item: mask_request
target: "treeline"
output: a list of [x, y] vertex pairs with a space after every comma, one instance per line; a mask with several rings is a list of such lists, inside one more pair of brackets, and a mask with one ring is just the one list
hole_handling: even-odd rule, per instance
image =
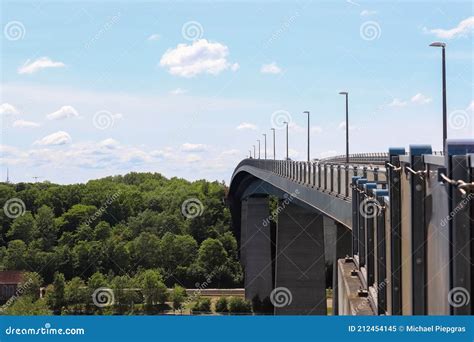
[[168, 179], [157, 173], [130, 173], [123, 176], [116, 176], [90, 181], [85, 184], [59, 185], [46, 182], [36, 183], [0, 184], [0, 203], [4, 206], [10, 199], [20, 199], [24, 206], [21, 215], [7, 215], [7, 207], [0, 211], [0, 267], [5, 270], [24, 270], [37, 272], [41, 278], [44, 286], [53, 283], [57, 274], [63, 275], [66, 283], [74, 279], [78, 287], [83, 287], [93, 275], [111, 281], [123, 280], [124, 286], [140, 286], [134, 281], [149, 270], [155, 270], [165, 287], [172, 287], [176, 284], [186, 287], [193, 287], [211, 277], [209, 287], [241, 287], [242, 271], [237, 259], [237, 242], [230, 229], [230, 213], [224, 202], [226, 189], [225, 184], [203, 180], [192, 182], [176, 178]]

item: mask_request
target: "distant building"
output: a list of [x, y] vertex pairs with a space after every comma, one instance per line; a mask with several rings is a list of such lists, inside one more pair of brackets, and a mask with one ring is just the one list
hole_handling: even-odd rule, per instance
[[25, 273], [26, 272], [20, 271], [9, 270], [11, 271], [0, 271], [0, 302], [2, 303], [6, 301], [13, 296], [14, 296], [19, 285], [23, 282]]

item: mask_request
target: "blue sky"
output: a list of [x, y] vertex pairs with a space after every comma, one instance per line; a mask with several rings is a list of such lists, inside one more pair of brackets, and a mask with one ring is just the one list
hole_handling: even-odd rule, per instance
[[[272, 152], [271, 127], [281, 128], [282, 118], [290, 119], [290, 153], [293, 159], [306, 159], [305, 110], [311, 111], [312, 158], [344, 153], [344, 99], [338, 92], [349, 91], [351, 152], [384, 152], [391, 146], [406, 146], [415, 143], [430, 143], [436, 151], [441, 149], [441, 49], [428, 47], [433, 40], [447, 42], [449, 138], [474, 137], [473, 102], [473, 10], [471, 2], [396, 1], [372, 2], [363, 1], [233, 2], [167, 2], [113, 1], [59, 2], [2, 1], [1, 8], [1, 147], [1, 177], [5, 179], [7, 166], [12, 181], [32, 181], [34, 176], [60, 183], [74, 183], [113, 174], [123, 174], [130, 171], [150, 171], [192, 179], [229, 180], [234, 167], [248, 152], [264, 132], [268, 134], [268, 153]], [[284, 157], [284, 129], [277, 129], [277, 158]]]

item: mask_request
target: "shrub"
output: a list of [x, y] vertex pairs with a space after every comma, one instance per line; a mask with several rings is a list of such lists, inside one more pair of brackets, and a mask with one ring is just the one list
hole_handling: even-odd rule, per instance
[[238, 297], [230, 297], [228, 303], [228, 308], [230, 313], [250, 313], [251, 311], [251, 303], [248, 301], [242, 298]]
[[192, 311], [195, 312], [210, 312], [211, 310], [211, 302], [209, 298], [198, 298], [197, 300], [192, 307]]
[[227, 297], [220, 297], [216, 303], [216, 312], [223, 313], [228, 312], [228, 301]]

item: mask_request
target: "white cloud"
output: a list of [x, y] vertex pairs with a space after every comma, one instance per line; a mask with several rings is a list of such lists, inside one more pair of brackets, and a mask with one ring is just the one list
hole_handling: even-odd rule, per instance
[[238, 130], [257, 130], [257, 126], [256, 125], [251, 123], [244, 122], [240, 124], [235, 128]]
[[116, 140], [111, 138], [106, 138], [108, 139], [103, 140], [98, 143], [99, 146], [101, 146], [105, 147], [109, 149], [115, 149], [119, 147], [120, 143]]
[[411, 98], [411, 102], [417, 104], [427, 104], [431, 102], [432, 100], [431, 98], [424, 95], [420, 93], [417, 94]]
[[195, 40], [191, 45], [183, 44], [179, 44], [176, 48], [167, 50], [163, 55], [160, 61], [160, 66], [167, 68], [170, 74], [189, 78], [204, 73], [216, 75], [227, 69], [236, 69], [236, 63], [232, 64], [227, 60], [229, 53], [228, 47], [218, 42], [210, 42], [205, 39]]
[[36, 72], [42, 69], [49, 68], [55, 68], [64, 67], [65, 65], [64, 63], [60, 62], [56, 62], [47, 57], [42, 57], [34, 61], [28, 60], [18, 69], [18, 73], [21, 74], [31, 74]]
[[405, 101], [403, 101], [397, 98], [394, 98], [391, 103], [388, 104], [389, 107], [402, 107], [406, 106], [407, 102]]
[[68, 106], [63, 106], [58, 110], [47, 115], [48, 120], [58, 120], [67, 118], [72, 117], [78, 117], [79, 115], [77, 111], [71, 106], [66, 105]]
[[260, 68], [261, 73], [273, 74], [277, 74], [281, 73], [282, 70], [281, 69], [276, 63], [277, 62], [273, 62], [271, 63], [262, 65], [261, 70]]
[[335, 156], [337, 155], [337, 152], [333, 150], [329, 150], [329, 151], [322, 152], [320, 153], [320, 157], [321, 159]]
[[300, 154], [297, 150], [289, 148], [288, 152], [291, 159], [295, 159], [296, 160]]
[[474, 26], [474, 15], [463, 20], [455, 27], [451, 29], [431, 29], [423, 28], [423, 32], [436, 35], [438, 38], [445, 39], [451, 39], [466, 36], [473, 30]]
[[300, 126], [297, 124], [293, 122], [290, 122], [288, 125], [288, 127], [290, 131], [299, 132], [304, 132], [307, 130], [304, 127]]
[[190, 163], [195, 163], [200, 161], [203, 159], [199, 156], [195, 155], [188, 155], [187, 157], [186, 155], [185, 162]]
[[21, 120], [17, 120], [12, 123], [13, 127], [20, 128], [33, 128], [41, 126], [39, 125], [41, 124], [31, 121]]
[[8, 103], [4, 103], [0, 105], [0, 115], [18, 115], [19, 113], [18, 109], [16, 108], [12, 105]]
[[371, 10], [363, 10], [360, 12], [360, 16], [364, 17], [374, 15], [378, 12], [377, 11]]
[[152, 41], [156, 41], [160, 39], [161, 39], [161, 35], [159, 34], [151, 34], [147, 39], [147, 40]]
[[207, 150], [207, 146], [203, 144], [195, 144], [189, 143], [185, 143], [181, 145], [181, 150], [185, 152], [204, 152]]
[[44, 137], [41, 139], [34, 142], [34, 145], [40, 145], [44, 146], [55, 145], [62, 145], [70, 143], [72, 139], [70, 135], [66, 132], [62, 131], [57, 132]]
[[237, 149], [229, 149], [231, 150], [226, 150], [221, 153], [221, 155], [226, 156], [236, 156], [242, 154], [240, 153], [242, 152]]
[[233, 63], [230, 68], [231, 70], [235, 72], [236, 71], [240, 68], [240, 65], [237, 63]]
[[170, 94], [175, 95], [181, 95], [187, 93], [187, 90], [181, 88], [177, 88], [175, 89], [171, 91], [170, 90]]

